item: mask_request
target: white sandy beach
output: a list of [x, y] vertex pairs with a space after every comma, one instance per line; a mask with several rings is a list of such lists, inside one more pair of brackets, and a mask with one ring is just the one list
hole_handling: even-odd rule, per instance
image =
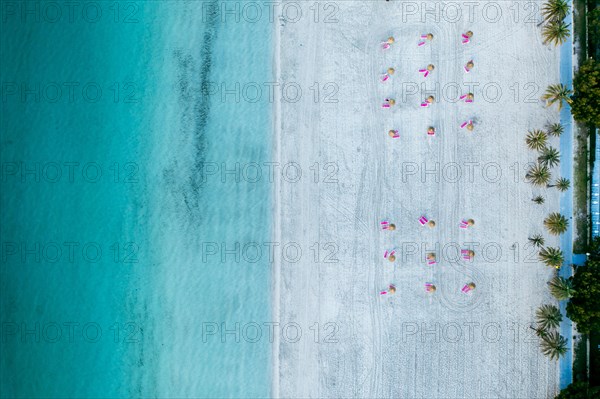
[[[279, 83], [297, 83], [305, 93], [297, 103], [283, 101], [276, 109], [276, 152], [279, 163], [297, 162], [304, 174], [298, 183], [281, 181], [276, 190], [275, 241], [300, 244], [304, 254], [295, 264], [279, 258], [274, 268], [275, 319], [283, 325], [297, 322], [303, 333], [298, 341], [282, 336], [274, 352], [274, 397], [298, 398], [385, 397], [420, 398], [552, 398], [558, 390], [558, 363], [543, 356], [530, 326], [537, 306], [554, 301], [545, 285], [554, 272], [541, 264], [527, 242], [528, 235], [545, 232], [541, 221], [549, 212], [558, 210], [558, 191], [534, 188], [524, 181], [526, 165], [537, 157], [523, 143], [527, 131], [558, 120], [558, 112], [544, 108], [539, 99], [548, 84], [559, 82], [559, 53], [554, 47], [542, 45], [538, 24], [525, 21], [531, 11], [522, 5], [517, 16], [513, 2], [478, 2], [470, 22], [466, 3], [455, 3], [464, 15], [459, 19], [441, 13], [440, 23], [420, 15], [424, 2], [412, 3], [418, 14], [399, 2], [336, 1], [335, 23], [328, 23], [316, 20], [308, 2], [303, 7], [303, 19], [278, 25]], [[476, 83], [474, 104], [453, 101], [458, 94], [466, 94], [468, 82]], [[457, 248], [474, 248], [476, 255], [472, 263], [454, 259]], [[438, 265], [428, 267], [424, 260], [426, 250], [437, 248]], [[337, 102], [325, 102], [329, 82], [338, 85]], [[437, 222], [435, 229], [422, 228], [416, 220], [423, 214]], [[378, 223], [385, 218], [399, 226], [395, 232], [382, 231]], [[426, 80], [417, 71], [431, 62], [437, 68]], [[436, 36], [432, 42], [418, 48], [419, 35], [430, 32]], [[396, 248], [398, 259], [393, 264], [382, 258], [385, 250]], [[481, 14], [488, 3], [499, 5], [503, 16], [494, 23], [495, 8]], [[464, 231], [457, 226], [462, 218], [474, 218], [475, 226]], [[392, 34], [397, 42], [384, 52], [378, 44]], [[430, 108], [420, 108], [420, 101], [432, 93], [437, 100]], [[385, 97], [396, 98], [397, 105], [389, 110], [380, 108]], [[390, 66], [397, 72], [384, 84], [378, 78]], [[476, 122], [472, 134], [458, 126], [468, 118]], [[378, 294], [392, 282], [399, 289], [394, 296]], [[473, 281], [478, 287], [470, 294], [460, 293], [463, 284]], [[461, 46], [461, 32], [474, 31], [472, 42]], [[547, 199], [544, 205], [535, 205], [530, 199], [541, 192]], [[436, 294], [425, 293], [424, 282], [432, 282], [438, 287]], [[336, 261], [326, 263], [324, 257], [337, 246]], [[317, 163], [322, 171], [316, 184], [311, 166]], [[473, 58], [476, 67], [466, 75], [463, 65]], [[426, 136], [427, 126], [435, 126], [438, 134], [432, 138]], [[398, 128], [401, 138], [392, 140], [386, 133]], [[320, 96], [315, 103], [313, 84], [321, 87]], [[332, 171], [337, 183], [326, 182], [326, 173]], [[559, 241], [546, 235], [546, 244], [556, 246]], [[319, 243], [321, 251], [315, 260], [314, 243]], [[495, 102], [497, 87], [502, 92]]]

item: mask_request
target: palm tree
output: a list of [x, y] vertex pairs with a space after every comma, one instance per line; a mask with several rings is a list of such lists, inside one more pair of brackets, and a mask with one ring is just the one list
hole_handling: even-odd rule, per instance
[[564, 178], [560, 178], [558, 179], [557, 179], [554, 185], [549, 185], [546, 187], [556, 187], [559, 191], [563, 192], [568, 190], [570, 186], [570, 182], [569, 179]]
[[575, 291], [573, 290], [572, 283], [571, 279], [566, 279], [559, 276], [554, 276], [548, 283], [551, 294], [559, 301], [564, 300], [568, 300], [574, 295]]
[[542, 150], [542, 154], [538, 157], [538, 161], [539, 161], [541, 165], [550, 167], [551, 168], [555, 166], [559, 163], [560, 159], [560, 152], [556, 148], [552, 147], [547, 147]]
[[564, 20], [566, 16], [569, 11], [569, 6], [566, 0], [549, 0], [542, 8], [542, 14], [544, 21], [550, 22], [553, 21], [560, 21]]
[[529, 327], [535, 331], [537, 336], [542, 338], [546, 336], [548, 332], [545, 329], [538, 327], [531, 326]]
[[551, 359], [558, 359], [562, 356], [567, 352], [567, 340], [557, 332], [553, 331], [546, 334], [542, 336], [541, 349], [543, 354], [547, 356]]
[[548, 266], [558, 268], [563, 264], [564, 258], [562, 251], [558, 248], [550, 247], [542, 248], [539, 254], [539, 259], [543, 262]]
[[549, 0], [542, 8], [542, 16], [544, 17], [544, 21], [562, 21], [566, 17], [569, 10], [569, 4], [564, 0]]
[[540, 248], [544, 246], [545, 240], [543, 236], [539, 234], [533, 236], [528, 238], [529, 242], [531, 242], [533, 246]]
[[545, 131], [539, 130], [532, 130], [534, 131], [529, 131], [526, 137], [526, 143], [529, 149], [536, 150], [541, 150], [546, 147], [547, 139], [547, 135]]
[[543, 186], [547, 185], [551, 177], [550, 171], [549, 171], [548, 167], [537, 164], [530, 168], [526, 175], [526, 179], [531, 183], [537, 186]]
[[543, 44], [553, 43], [555, 46], [562, 45], [570, 36], [569, 25], [562, 21], [553, 21], [546, 24], [543, 28], [542, 32], [543, 40]]
[[537, 196], [533, 198], [532, 201], [538, 204], [542, 204], [546, 201], [545, 200], [543, 196]]
[[569, 223], [568, 219], [566, 219], [561, 213], [554, 212], [549, 215], [545, 220], [544, 218], [544, 224], [547, 229], [551, 234], [555, 235], [559, 235], [563, 233], [567, 230]]
[[537, 309], [536, 314], [537, 326], [545, 330], [548, 330], [557, 328], [562, 320], [562, 315], [557, 307], [553, 305], [546, 304]]
[[555, 123], [550, 125], [549, 125], [547, 130], [548, 134], [555, 137], [559, 137], [564, 131], [564, 127], [559, 123]]
[[563, 105], [563, 100], [569, 104], [572, 102], [570, 96], [572, 95], [572, 91], [562, 84], [554, 84], [547, 87], [546, 93], [542, 96], [542, 100], [546, 101], [547, 108], [557, 102], [558, 110], [561, 110]]

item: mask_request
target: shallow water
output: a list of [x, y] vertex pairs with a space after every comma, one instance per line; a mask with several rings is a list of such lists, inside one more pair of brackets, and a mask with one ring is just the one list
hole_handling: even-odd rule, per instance
[[[22, 14], [20, 2], [2, 10], [1, 69], [3, 87], [0, 154], [2, 163], [1, 223], [2, 227], [1, 297], [2, 331], [0, 389], [1, 397], [255, 397], [268, 396], [270, 388], [270, 343], [263, 337], [255, 341], [252, 326], [270, 321], [270, 266], [269, 257], [242, 251], [270, 241], [270, 183], [265, 179], [248, 178], [249, 165], [270, 160], [271, 103], [264, 97], [253, 103], [246, 96], [220, 95], [221, 84], [271, 81], [271, 26], [266, 19], [257, 23], [227, 23], [197, 2], [100, 2], [70, 16], [66, 4], [55, 2], [63, 17], [54, 22], [54, 10], [42, 4], [30, 14]], [[237, 162], [239, 174], [220, 174], [220, 169], [234, 169]], [[221, 335], [224, 327], [235, 332]]]

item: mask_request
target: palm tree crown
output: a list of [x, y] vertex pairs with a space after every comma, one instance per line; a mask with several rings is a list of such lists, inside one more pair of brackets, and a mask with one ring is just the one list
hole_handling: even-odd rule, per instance
[[546, 201], [545, 200], [543, 196], [537, 196], [533, 198], [532, 201], [538, 204], [542, 204]]
[[545, 241], [543, 236], [539, 234], [533, 236], [528, 238], [529, 242], [530, 242], [536, 247], [543, 247]]
[[569, 222], [562, 214], [555, 212], [549, 215], [545, 220], [544, 218], [544, 224], [547, 229], [551, 234], [555, 235], [559, 235], [565, 232], [568, 228]]
[[564, 127], [559, 123], [555, 123], [550, 125], [549, 125], [547, 130], [548, 134], [555, 137], [559, 137], [564, 131]]
[[566, 0], [549, 0], [542, 8], [542, 15], [545, 21], [549, 22], [556, 21], [560, 21], [564, 20], [570, 8]]
[[542, 96], [542, 100], [545, 100], [548, 107], [556, 103], [558, 107], [558, 110], [561, 110], [563, 105], [563, 101], [569, 104], [571, 103], [571, 99], [572, 91], [562, 84], [554, 84], [547, 87], [546, 93]]
[[570, 37], [569, 25], [562, 21], [553, 21], [546, 24], [542, 31], [543, 41], [544, 45], [550, 43], [556, 46], [561, 45]]
[[547, 139], [547, 133], [541, 130], [532, 130], [534, 131], [529, 131], [526, 137], [526, 143], [529, 148], [533, 150], [541, 150], [546, 147]]
[[571, 298], [575, 292], [573, 289], [571, 279], [566, 279], [559, 276], [554, 276], [548, 283], [551, 294], [558, 300], [566, 300]]
[[551, 175], [548, 167], [541, 165], [537, 164], [530, 168], [526, 175], [526, 179], [531, 183], [537, 186], [544, 186], [550, 181]]
[[570, 186], [570, 180], [565, 178], [561, 178], [557, 179], [554, 185], [548, 186], [551, 187], [556, 187], [559, 191], [563, 192], [568, 190]]
[[563, 264], [564, 258], [562, 251], [558, 248], [550, 247], [542, 248], [539, 254], [539, 259], [544, 262], [548, 266], [558, 268]]
[[543, 149], [541, 154], [538, 159], [541, 165], [547, 166], [551, 168], [555, 166], [559, 163], [560, 159], [560, 152], [556, 148], [552, 147], [547, 147]]
[[546, 304], [537, 309], [536, 313], [536, 317], [537, 325], [544, 330], [548, 330], [557, 328], [562, 320], [562, 315], [557, 307], [553, 305]]
[[542, 340], [541, 345], [542, 353], [547, 356], [551, 359], [558, 359], [562, 356], [567, 352], [567, 340], [557, 332], [553, 331], [546, 334], [542, 336]]

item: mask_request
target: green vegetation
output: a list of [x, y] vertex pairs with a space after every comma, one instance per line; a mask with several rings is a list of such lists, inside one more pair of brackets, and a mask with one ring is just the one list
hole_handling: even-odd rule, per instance
[[[596, 7], [587, 13], [588, 19], [588, 37], [589, 41], [588, 46], [591, 49], [590, 56], [595, 56], [597, 59], [598, 53], [598, 49], [600, 46], [600, 8]], [[590, 8], [594, 7], [590, 3]]]
[[564, 20], [566, 16], [569, 11], [569, 7], [567, 1], [563, 0], [550, 0], [542, 6], [542, 15], [544, 19], [544, 22], [549, 22], [560, 21]]
[[559, 123], [555, 123], [549, 125], [547, 130], [548, 134], [555, 137], [559, 137], [564, 131], [564, 127]]
[[600, 393], [600, 391], [598, 388], [590, 387], [587, 382], [574, 382], [560, 392], [554, 399], [592, 399], [597, 398]]
[[535, 197], [531, 200], [537, 204], [542, 204], [546, 201], [545, 200], [543, 196], [537, 196]]
[[542, 353], [547, 356], [551, 359], [558, 359], [562, 356], [567, 352], [567, 340], [556, 331], [551, 331], [541, 336], [542, 340], [541, 345]]
[[581, 64], [587, 57], [587, 26], [586, 20], [587, 0], [573, 0], [574, 13], [573, 14], [573, 27], [574, 43], [579, 50], [578, 55], [578, 64]]
[[593, 238], [589, 246], [588, 250], [590, 254], [590, 259], [595, 260], [600, 260], [600, 236], [598, 236]]
[[574, 357], [573, 362], [573, 381], [588, 381], [587, 374], [587, 347], [588, 335], [581, 334], [578, 338], [573, 340]]
[[[574, 175], [573, 179], [574, 195], [574, 220], [575, 226], [574, 253], [583, 253], [587, 251], [587, 245], [590, 237], [588, 207], [588, 196], [589, 186], [588, 165], [593, 163], [593, 152], [588, 153], [588, 148], [593, 148], [594, 134], [593, 126], [582, 122], [578, 122], [574, 131], [576, 142], [576, 149], [574, 163]], [[589, 57], [597, 59], [600, 54], [600, 10], [597, 6], [597, 2], [582, 0], [575, 0], [573, 4], [574, 8], [574, 31], [578, 53], [578, 63], [581, 67]], [[593, 141], [588, 144], [588, 139]]]
[[563, 192], [568, 190], [570, 186], [570, 182], [568, 179], [564, 178], [560, 178], [558, 179], [557, 179], [554, 185], [548, 185], [548, 187], [556, 187], [559, 191]]
[[562, 320], [562, 316], [559, 309], [555, 305], [546, 305], [541, 306], [536, 312], [536, 320], [538, 328], [540, 328], [547, 331], [547, 330], [556, 329], [560, 324]]
[[546, 100], [546, 106], [549, 107], [556, 103], [559, 111], [563, 108], [563, 102], [570, 104], [571, 102], [571, 96], [574, 92], [564, 85], [559, 83], [557, 84], [549, 85], [547, 89], [546, 88], [546, 93], [542, 96], [542, 100]]
[[526, 143], [529, 149], [541, 151], [546, 147], [548, 136], [547, 138], [547, 133], [541, 130], [532, 130], [534, 131], [529, 131], [526, 137]]
[[551, 168], [559, 164], [560, 160], [560, 152], [556, 148], [552, 147], [545, 147], [541, 152], [540, 156], [538, 157], [538, 161], [542, 166], [546, 166]]
[[570, 32], [569, 25], [562, 21], [554, 21], [546, 24], [543, 28], [542, 33], [543, 39], [543, 43], [546, 44], [550, 43], [556, 46], [561, 45], [570, 37]]
[[558, 235], [562, 234], [567, 230], [569, 223], [567, 219], [560, 213], [554, 212], [544, 219], [544, 224], [550, 234], [554, 235]]
[[549, 0], [542, 8], [542, 14], [545, 24], [542, 29], [542, 35], [544, 40], [544, 44], [551, 43], [555, 45], [563, 44], [570, 36], [569, 26], [563, 21], [569, 11], [569, 7], [566, 0]]
[[590, 58], [582, 64], [576, 74], [573, 83], [574, 92], [571, 98], [572, 102], [572, 114], [575, 120], [586, 123], [591, 123], [600, 127], [600, 64]]
[[600, 260], [589, 260], [585, 266], [577, 267], [574, 275], [572, 281], [574, 292], [567, 306], [567, 315], [573, 322], [577, 323], [577, 330], [588, 334], [591, 330], [600, 331]]
[[590, 384], [597, 387], [600, 386], [600, 331], [594, 331], [589, 334], [590, 351], [589, 356], [589, 378]]
[[562, 252], [559, 248], [549, 247], [540, 249], [542, 250], [539, 253], [539, 259], [548, 266], [551, 267], [560, 268], [564, 260], [564, 256]]
[[545, 240], [543, 236], [539, 234], [533, 236], [528, 238], [529, 242], [530, 242], [536, 247], [540, 248], [544, 246], [545, 242]]
[[575, 292], [573, 288], [571, 278], [567, 279], [559, 276], [554, 276], [548, 283], [550, 290], [551, 294], [558, 300], [566, 300], [572, 297]]
[[537, 186], [543, 186], [547, 185], [550, 180], [551, 176], [550, 172], [548, 167], [537, 164], [530, 168], [526, 175], [526, 179], [531, 183]]
[[575, 228], [573, 253], [583, 253], [587, 252], [587, 245], [589, 236], [588, 201], [589, 178], [588, 171], [588, 164], [590, 161], [588, 154], [588, 134], [587, 127], [578, 124], [574, 132], [576, 135], [576, 147], [574, 157], [574, 173], [573, 177], [574, 197], [574, 220]]

